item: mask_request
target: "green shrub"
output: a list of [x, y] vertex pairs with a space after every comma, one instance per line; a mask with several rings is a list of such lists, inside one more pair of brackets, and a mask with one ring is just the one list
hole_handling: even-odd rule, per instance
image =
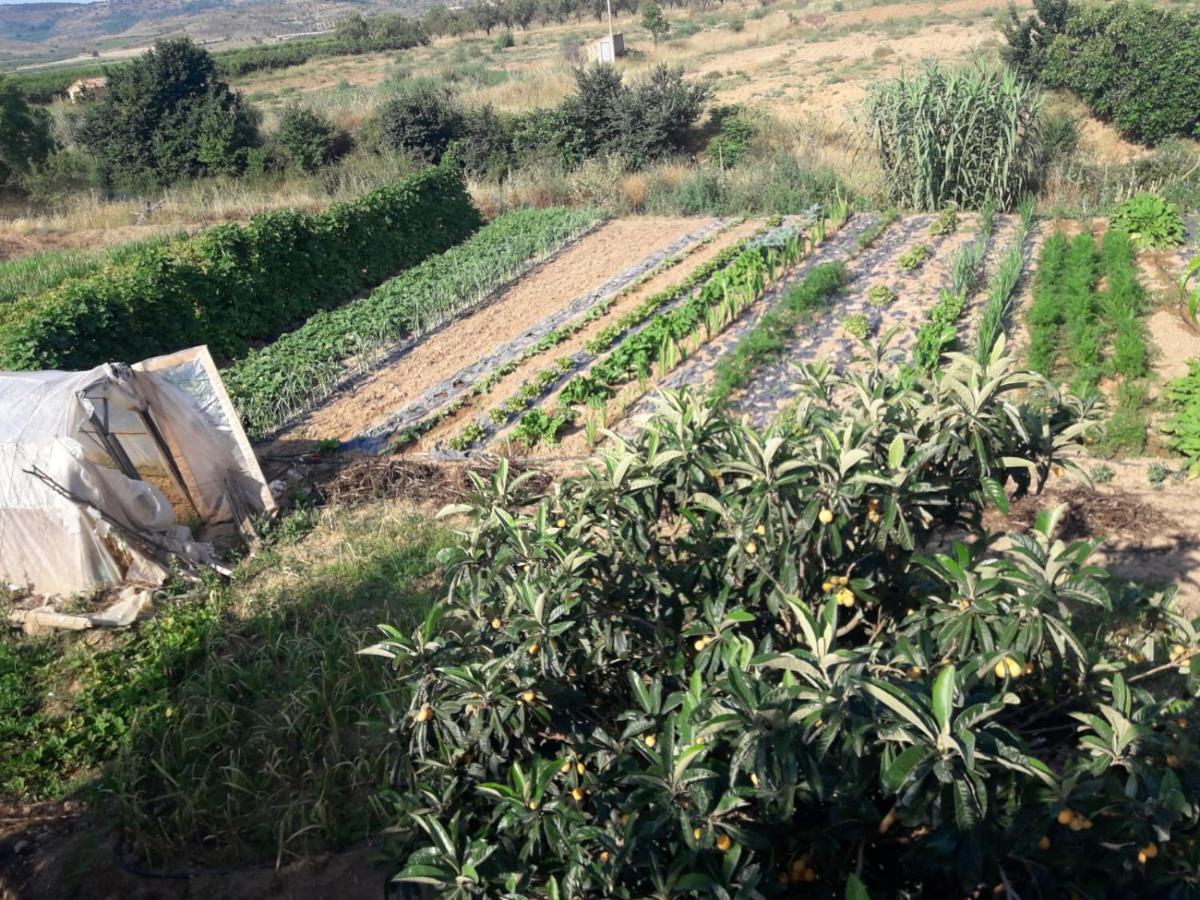
[[193, 345], [208, 344], [219, 358], [243, 355], [252, 342], [273, 338], [283, 329], [317, 311], [339, 305], [359, 291], [464, 239], [481, 223], [458, 173], [433, 167], [316, 216], [288, 210], [256, 215], [248, 225], [219, 225], [188, 239], [139, 249], [120, 263], [0, 307], [0, 369], [84, 369], [111, 360], [135, 360]]
[[98, 158], [104, 185], [124, 189], [167, 184], [186, 178], [216, 174], [238, 174], [245, 168], [247, 151], [258, 143], [257, 115], [221, 78], [210, 54], [186, 38], [160, 40], [153, 49], [132, 62], [109, 70], [106, 96], [85, 108], [77, 128], [77, 142]]
[[291, 104], [281, 115], [275, 138], [290, 162], [305, 172], [313, 172], [335, 158], [337, 145], [337, 131], [325, 117], [306, 107]]
[[1022, 196], [1036, 185], [1043, 156], [1038, 116], [1042, 100], [1039, 89], [1010, 72], [996, 73], [979, 67], [947, 72], [931, 62], [920, 72], [870, 86], [865, 107], [868, 130], [882, 164], [887, 189], [893, 203], [911, 209], [937, 210], [951, 203], [961, 208], [978, 208], [990, 198], [1007, 210], [1014, 207]]
[[[1004, 502], [997, 479], [1025, 472], [1021, 457], [1053, 469], [1081, 434], [1076, 409], [1045, 383], [996, 358], [987, 374], [968, 359], [909, 390], [881, 373], [844, 379], [821, 367], [803, 367], [804, 401], [793, 419], [764, 434], [675, 394], [632, 445], [607, 451], [589, 475], [569, 480], [532, 506], [517, 504], [508, 467], [477, 487], [460, 547], [445, 556], [449, 583], [444, 602], [411, 634], [390, 628], [372, 653], [391, 658], [396, 683], [411, 690], [410, 705], [386, 721], [410, 756], [390, 791], [398, 881], [449, 897], [799, 896], [813, 879], [819, 896], [956, 897], [1001, 882], [1019, 896], [1154, 896], [1191, 867], [1200, 787], [1189, 761], [1198, 749], [1185, 723], [1196, 714], [1198, 636], [1170, 596], [1150, 596], [1110, 579], [1089, 560], [1094, 544], [1056, 539], [1061, 513], [1042, 513], [1030, 533], [1011, 535], [1015, 552], [997, 552], [982, 534], [930, 557], [919, 552], [942, 524], [977, 522], [986, 502]], [[849, 392], [863, 401], [842, 405], [829, 399]]]
[[492, 49], [495, 51], [501, 51], [515, 47], [515, 42], [514, 37], [511, 31], [504, 31], [499, 34], [493, 42]]
[[1122, 203], [1113, 214], [1110, 224], [1115, 228], [1126, 232], [1137, 247], [1159, 249], [1177, 246], [1183, 243], [1186, 233], [1184, 222], [1174, 206], [1161, 198], [1152, 194], [1139, 194]]
[[50, 116], [45, 110], [30, 106], [18, 88], [4, 77], [0, 77], [0, 188], [4, 187], [17, 176], [25, 174], [45, 162], [55, 147]]
[[445, 86], [426, 79], [420, 79], [405, 83], [402, 89], [388, 99], [375, 114], [374, 126], [379, 142], [385, 149], [407, 153], [417, 159], [427, 162], [438, 162], [453, 141], [462, 136], [464, 125], [463, 115], [452, 93]]
[[718, 125], [718, 132], [710, 141], [707, 148], [707, 158], [721, 168], [726, 168], [736, 165], [744, 156], [750, 147], [756, 132], [754, 123], [749, 113], [737, 107], [731, 107], [713, 111], [712, 116], [713, 122]]
[[1117, 0], [1106, 5], [1072, 6], [1060, 32], [1046, 50], [1042, 78], [1048, 86], [1067, 88], [1082, 98], [1099, 118], [1110, 120], [1125, 136], [1153, 146], [1173, 136], [1200, 137], [1200, 54], [1200, 14], [1158, 8], [1150, 4]]

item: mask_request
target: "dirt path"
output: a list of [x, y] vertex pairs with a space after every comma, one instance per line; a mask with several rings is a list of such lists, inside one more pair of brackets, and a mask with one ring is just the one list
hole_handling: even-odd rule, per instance
[[455, 321], [416, 345], [392, 364], [371, 375], [304, 417], [276, 441], [276, 451], [291, 442], [335, 438], [344, 443], [366, 432], [417, 399], [432, 386], [451, 376], [469, 362], [484, 357], [505, 341], [511, 341], [592, 287], [627, 269], [631, 261], [663, 249], [686, 231], [696, 228], [699, 220], [686, 218], [640, 217], [612, 221], [602, 226], [514, 284], [491, 303]]

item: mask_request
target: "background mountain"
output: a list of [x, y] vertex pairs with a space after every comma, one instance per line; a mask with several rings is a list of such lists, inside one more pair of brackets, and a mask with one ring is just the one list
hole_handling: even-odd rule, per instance
[[393, 0], [107, 0], [89, 3], [16, 3], [0, 0], [0, 65], [85, 54], [120, 55], [121, 50], [145, 47], [162, 36], [186, 34], [201, 42], [217, 46], [230, 46], [332, 28], [334, 20], [355, 9], [366, 15], [383, 11], [401, 11], [420, 8], [420, 3], [398, 3]]

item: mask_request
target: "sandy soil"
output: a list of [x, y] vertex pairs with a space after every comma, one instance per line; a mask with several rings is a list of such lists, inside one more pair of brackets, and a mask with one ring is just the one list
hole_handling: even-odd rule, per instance
[[1188, 328], [1174, 307], [1165, 307], [1153, 313], [1147, 320], [1147, 327], [1153, 346], [1158, 349], [1152, 361], [1155, 376], [1164, 384], [1172, 379], [1188, 375], [1188, 359], [1200, 357], [1200, 334]]
[[500, 381], [488, 394], [472, 398], [460, 411], [432, 429], [412, 449], [417, 452], [428, 450], [458, 432], [465, 423], [489, 410], [510, 397], [528, 380], [543, 370], [552, 360], [580, 351], [595, 334], [637, 306], [649, 296], [678, 282], [729, 245], [753, 232], [761, 224], [756, 221], [748, 221], [721, 234], [715, 241], [698, 249], [679, 264], [665, 271], [615, 303], [607, 315], [593, 322], [585, 328], [547, 353], [531, 359]]
[[698, 223], [692, 218], [636, 217], [609, 222], [513, 285], [490, 304], [454, 322], [423, 341], [390, 366], [371, 375], [346, 392], [335, 395], [282, 436], [279, 443], [330, 438], [350, 440], [422, 394], [429, 387], [454, 374], [467, 361], [483, 356], [500, 344], [513, 339], [540, 320], [598, 284], [628, 268], [630, 263], [667, 245]]

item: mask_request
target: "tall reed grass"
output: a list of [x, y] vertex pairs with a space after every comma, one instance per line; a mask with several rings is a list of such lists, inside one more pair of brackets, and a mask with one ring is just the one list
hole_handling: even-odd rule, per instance
[[933, 210], [952, 202], [966, 208], [977, 208], [990, 197], [1003, 209], [1011, 209], [1037, 182], [1042, 154], [1042, 139], [1037, 117], [1043, 98], [1038, 88], [1009, 71], [998, 72], [978, 66], [948, 72], [933, 62], [917, 73], [871, 86], [865, 105], [868, 130], [884, 169], [886, 186], [894, 203], [907, 208]]

